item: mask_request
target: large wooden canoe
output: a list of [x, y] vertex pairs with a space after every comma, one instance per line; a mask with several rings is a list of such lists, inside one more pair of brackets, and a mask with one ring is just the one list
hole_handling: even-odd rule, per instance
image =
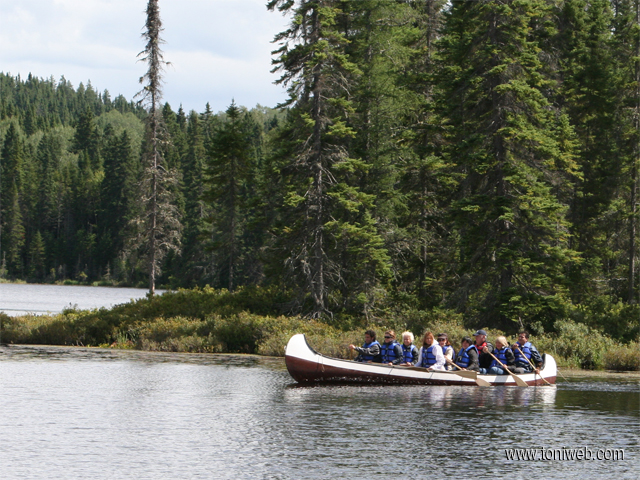
[[[478, 375], [476, 380], [473, 375], [444, 371], [428, 371], [424, 368], [414, 367], [391, 366], [373, 363], [364, 363], [333, 358], [315, 352], [308, 344], [304, 334], [296, 334], [289, 341], [286, 348], [285, 360], [288, 371], [295, 380], [300, 383], [355, 383], [401, 384], [491, 386], [516, 386], [516, 382], [511, 375]], [[529, 386], [555, 384], [557, 371], [556, 363], [553, 356], [543, 354], [544, 366], [539, 375], [534, 373], [517, 375]]]

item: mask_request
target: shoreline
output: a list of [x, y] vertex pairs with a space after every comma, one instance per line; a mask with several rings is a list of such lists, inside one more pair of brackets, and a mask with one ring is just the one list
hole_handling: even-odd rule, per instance
[[[245, 353], [219, 353], [185, 352], [160, 351], [113, 347], [93, 346], [69, 345], [23, 344], [1, 343], [0, 348], [32, 350], [69, 350], [78, 352], [85, 351], [129, 355], [139, 357], [150, 356], [193, 358], [197, 357], [215, 359], [226, 357], [241, 359], [252, 359], [257, 360], [262, 359], [272, 361], [281, 361], [284, 365], [284, 357], [268, 355]], [[640, 382], [640, 371], [590, 370], [558, 367], [560, 374], [558, 379], [563, 379], [563, 374], [567, 380], [580, 377], [591, 378], [601, 377], [612, 380], [634, 380]]]

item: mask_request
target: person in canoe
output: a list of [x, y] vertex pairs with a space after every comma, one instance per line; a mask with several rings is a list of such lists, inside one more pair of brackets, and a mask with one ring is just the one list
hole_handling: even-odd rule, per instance
[[[493, 359], [490, 354], [494, 352], [494, 347], [491, 343], [486, 341], [487, 336], [487, 332], [481, 328], [474, 334], [475, 340], [474, 344], [478, 352], [479, 356], [479, 364], [480, 368], [484, 368], [486, 370], [490, 369]], [[485, 346], [488, 351], [485, 351]]]
[[402, 348], [400, 343], [396, 342], [396, 336], [394, 330], [387, 330], [384, 335], [384, 341], [381, 346], [381, 363], [391, 365], [398, 365], [404, 362], [404, 358]]
[[534, 370], [531, 364], [535, 366], [535, 371], [538, 375], [543, 362], [540, 354], [536, 348], [529, 341], [529, 334], [526, 330], [518, 333], [518, 341], [511, 346], [515, 356], [515, 368], [514, 373], [520, 374], [533, 372]]
[[461, 341], [461, 348], [457, 353], [454, 364], [466, 370], [478, 371], [479, 367], [478, 358], [479, 360], [478, 352], [471, 337], [463, 337]]
[[[495, 358], [490, 365], [489, 369], [480, 368], [480, 374], [499, 375], [504, 375], [509, 373], [504, 368], [505, 365], [509, 371], [514, 371], [511, 369], [515, 368], [515, 356], [504, 336], [498, 336], [495, 341], [495, 350], [492, 352]], [[484, 346], [484, 353], [488, 353], [488, 347]]]
[[450, 370], [454, 368], [449, 364], [454, 360], [455, 356], [455, 351], [451, 345], [451, 344], [446, 333], [440, 333], [437, 337], [437, 341], [443, 352], [443, 356], [445, 357], [445, 369]]
[[359, 362], [370, 362], [381, 363], [381, 354], [380, 356], [381, 348], [380, 343], [376, 341], [376, 333], [372, 330], [366, 330], [364, 337], [364, 343], [362, 347], [357, 347], [351, 343], [348, 349], [357, 351], [358, 355], [355, 360]]
[[418, 362], [419, 353], [417, 347], [413, 344], [414, 340], [414, 336], [412, 332], [405, 331], [402, 335], [403, 340], [402, 349], [404, 361], [400, 365], [410, 366], [414, 365]]
[[418, 360], [416, 365], [420, 367], [427, 368], [431, 370], [444, 370], [445, 360], [442, 349], [435, 340], [433, 333], [429, 332], [426, 332], [423, 338], [423, 345], [420, 350]]

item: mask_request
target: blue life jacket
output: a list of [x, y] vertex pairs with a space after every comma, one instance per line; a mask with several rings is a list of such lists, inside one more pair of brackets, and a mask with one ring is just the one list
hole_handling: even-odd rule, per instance
[[494, 359], [491, 364], [490, 367], [494, 367], [494, 366], [498, 367], [503, 368], [502, 366], [503, 365], [507, 366], [506, 352], [509, 347], [503, 347], [503, 348], [499, 350], [496, 348], [493, 353], [496, 358], [503, 364], [501, 365]]
[[467, 368], [470, 363], [470, 358], [468, 354], [469, 350], [474, 349], [477, 351], [476, 345], [471, 345], [465, 349], [466, 348], [461, 348], [458, 353], [458, 355], [455, 359], [455, 364], [463, 368]]
[[428, 368], [436, 363], [436, 357], [434, 351], [434, 347], [437, 345], [432, 345], [425, 350], [423, 346], [423, 355], [421, 361], [421, 367]]
[[454, 348], [450, 345], [442, 347], [443, 353], [444, 356], [445, 354], [445, 357], [448, 350], [449, 349], [453, 350], [452, 351], [452, 360], [455, 360], [456, 356], [456, 353]]
[[[360, 357], [361, 361], [374, 361], [374, 357], [375, 356], [371, 355], [360, 354]], [[372, 342], [363, 344], [362, 348], [370, 348], [374, 345], [376, 345], [376, 343], [379, 347], [380, 345], [378, 341], [374, 341]]]
[[381, 344], [381, 353], [382, 363], [389, 363], [394, 361], [397, 357], [395, 351], [395, 346], [400, 344], [394, 341], [390, 343], [385, 343]]
[[403, 344], [402, 343], [402, 348], [404, 360], [404, 363], [412, 363], [415, 357], [417, 357], [418, 353], [417, 348], [416, 346], [412, 344], [408, 347]]
[[[527, 359], [531, 359], [531, 342], [526, 342], [523, 347], [518, 343], [514, 344], [519, 348], [514, 350], [515, 359], [517, 366], [522, 366], [527, 368], [531, 368], [531, 366], [527, 360]], [[525, 357], [520, 353], [521, 350]]]

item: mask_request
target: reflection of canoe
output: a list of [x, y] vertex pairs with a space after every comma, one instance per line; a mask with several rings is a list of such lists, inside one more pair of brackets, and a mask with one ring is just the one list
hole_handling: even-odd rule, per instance
[[[317, 353], [308, 345], [304, 334], [296, 334], [290, 339], [286, 348], [285, 360], [288, 371], [295, 380], [300, 383], [329, 383], [350, 382], [396, 384], [455, 385], [463, 385], [476, 386], [476, 381], [472, 378], [465, 378], [453, 372], [445, 371], [430, 371], [417, 367], [392, 366], [372, 363], [364, 363], [328, 357]], [[546, 385], [543, 378], [551, 384], [555, 384], [557, 368], [555, 360], [549, 355], [543, 355], [544, 365], [540, 376], [533, 373], [517, 375], [529, 385]], [[484, 380], [493, 386], [498, 385], [516, 386], [516, 384], [511, 375], [477, 375], [478, 379]]]

